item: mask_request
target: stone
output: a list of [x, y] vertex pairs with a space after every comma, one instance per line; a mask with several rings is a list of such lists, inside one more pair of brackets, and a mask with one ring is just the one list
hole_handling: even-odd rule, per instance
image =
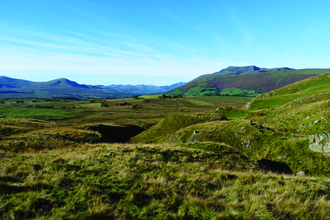
[[253, 143], [254, 142], [248, 139], [244, 139], [242, 143], [243, 146], [247, 149], [251, 149]]
[[305, 172], [304, 171], [300, 171], [295, 174], [298, 176], [304, 176], [305, 174]]
[[278, 159], [282, 159], [286, 157], [286, 155], [281, 155], [283, 156], [278, 156]]
[[243, 127], [235, 133], [235, 137], [237, 137], [239, 134], [244, 132], [245, 131], [245, 127]]
[[314, 124], [317, 123], [321, 122], [321, 120], [317, 119], [314, 123]]
[[199, 132], [197, 131], [193, 131], [193, 133], [191, 137], [190, 138], [187, 143], [191, 143], [189, 144], [195, 143], [196, 139], [197, 140], [196, 136], [197, 136]]
[[197, 135], [199, 132], [200, 131], [193, 131], [193, 135]]
[[259, 124], [259, 129], [265, 129], [265, 127], [261, 124]]
[[112, 153], [106, 153], [107, 158], [108, 157], [112, 157], [115, 156], [115, 153], [111, 152]]

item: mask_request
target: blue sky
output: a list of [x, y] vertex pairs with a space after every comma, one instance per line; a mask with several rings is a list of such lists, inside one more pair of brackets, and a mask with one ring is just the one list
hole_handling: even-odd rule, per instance
[[97, 85], [124, 84], [142, 84], [167, 85], [179, 82], [187, 82], [203, 74], [215, 72], [230, 66], [256, 65], [260, 67], [330, 68], [329, 55], [330, 18], [329, 13], [330, 1], [289, 0], [226, 0], [210, 1], [138, 0], [95, 0], [91, 1], [61, 0], [0, 0], [0, 75], [36, 81], [46, 81], [63, 77], [80, 83]]

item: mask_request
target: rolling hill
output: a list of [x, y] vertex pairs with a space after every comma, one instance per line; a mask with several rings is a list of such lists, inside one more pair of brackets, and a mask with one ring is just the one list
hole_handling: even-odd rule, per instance
[[224, 94], [237, 95], [252, 95], [260, 93], [267, 92], [277, 89], [298, 81], [314, 76], [326, 73], [330, 71], [330, 69], [294, 69], [285, 67], [279, 68], [260, 68], [256, 66], [249, 66], [239, 67], [231, 66], [216, 73], [203, 75], [191, 81], [184, 85], [172, 90], [167, 93], [169, 95], [179, 95], [194, 96], [211, 94], [226, 95]]
[[[108, 100], [114, 107], [110, 110], [103, 110], [108, 113], [115, 109], [123, 114], [96, 115], [89, 111], [93, 108], [100, 114], [99, 103], [92, 103], [87, 100], [70, 103], [78, 108], [70, 108], [71, 114], [77, 114], [87, 106], [91, 117], [85, 117], [78, 123], [71, 120], [59, 122], [9, 117], [0, 118], [0, 219], [17, 219], [79, 219], [83, 218], [98, 219], [329, 219], [330, 193], [330, 133], [330, 103], [330, 72], [312, 77], [260, 95], [241, 108], [225, 106], [220, 102], [209, 109], [204, 106], [196, 112], [193, 107], [188, 111], [168, 115], [157, 124], [130, 139], [134, 143], [118, 142], [110, 138], [116, 131], [121, 133], [132, 126], [115, 124], [123, 120], [129, 120], [132, 124], [139, 117], [145, 124], [151, 121], [145, 114], [155, 118], [160, 116], [151, 114], [162, 111], [171, 103], [187, 109], [189, 100], [200, 104], [210, 100], [219, 100], [232, 97], [189, 97], [182, 99], [141, 99], [133, 101], [143, 103], [143, 107], [136, 114], [135, 120], [125, 110], [126, 106], [117, 106], [115, 100]], [[33, 109], [10, 101], [1, 104], [9, 111]], [[56, 114], [67, 112], [69, 108], [59, 108]], [[234, 97], [240, 99], [249, 97]], [[161, 104], [157, 108], [155, 103]]]
[[56, 79], [46, 82], [35, 82], [19, 79], [15, 79], [3, 76], [0, 76], [0, 98], [38, 98], [61, 97], [91, 98], [121, 98], [130, 97], [134, 95], [157, 94], [162, 93], [175, 88], [179, 86], [184, 85], [184, 83], [178, 83], [168, 86], [139, 85], [111, 85], [107, 86], [99, 85], [95, 86], [91, 85], [78, 84], [78, 83], [64, 78]]
[[[184, 143], [188, 144], [209, 142], [225, 144], [244, 154], [252, 160], [259, 160], [264, 159], [286, 163], [295, 174], [302, 171], [311, 175], [329, 176], [330, 156], [330, 126], [329, 122], [330, 116], [330, 94], [329, 90], [330, 84], [330, 72], [305, 79], [275, 90], [261, 94], [249, 102], [241, 109], [229, 107], [220, 107], [215, 110], [201, 116], [197, 114], [188, 116], [182, 115], [169, 116], [153, 127], [131, 139], [133, 142], [148, 143]], [[244, 75], [244, 72], [237, 75]]]

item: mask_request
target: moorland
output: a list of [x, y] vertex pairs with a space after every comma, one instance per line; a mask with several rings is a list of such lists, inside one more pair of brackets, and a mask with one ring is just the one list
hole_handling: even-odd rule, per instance
[[316, 75], [272, 91], [266, 92], [254, 97], [228, 96], [206, 96], [167, 98], [157, 95], [153, 95], [124, 99], [18, 99], [3, 100], [0, 104], [0, 159], [0, 219], [328, 219], [330, 215], [330, 181], [329, 136], [330, 104], [329, 93], [330, 73]]

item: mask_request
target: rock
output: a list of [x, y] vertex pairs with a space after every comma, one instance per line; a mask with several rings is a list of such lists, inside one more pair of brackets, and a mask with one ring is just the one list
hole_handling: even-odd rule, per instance
[[[313, 134], [315, 135], [310, 135], [309, 137], [311, 144], [309, 145], [309, 149], [313, 151], [323, 153], [326, 155], [330, 155], [330, 135], [328, 134]], [[326, 141], [327, 140], [329, 141]]]
[[191, 143], [189, 144], [195, 143], [196, 139], [197, 140], [196, 136], [197, 136], [199, 132], [197, 131], [193, 131], [193, 133], [191, 137], [190, 138], [187, 143]]
[[265, 129], [265, 127], [261, 124], [259, 124], [259, 129]]
[[286, 155], [281, 155], [283, 156], [278, 156], [278, 159], [282, 159], [286, 157]]
[[304, 176], [305, 174], [305, 172], [304, 171], [300, 171], [295, 174], [298, 176]]
[[248, 139], [244, 139], [242, 143], [243, 146], [247, 149], [251, 149], [252, 145], [254, 142]]
[[315, 141], [314, 135], [310, 135], [309, 140], [310, 138], [310, 142], [314, 143]]
[[293, 174], [292, 170], [290, 168], [287, 164], [283, 162], [279, 162], [273, 161], [266, 159], [261, 159], [263, 160], [258, 160], [257, 162], [260, 168], [261, 168], [266, 171], [269, 171], [279, 173], [289, 174]]
[[115, 156], [115, 153], [111, 152], [112, 153], [106, 153], [106, 157], [111, 157]]
[[245, 131], [245, 127], [243, 127], [235, 133], [235, 137], [237, 137], [239, 134], [244, 132]]
[[321, 120], [317, 119], [314, 123], [314, 124], [317, 123], [321, 122]]

